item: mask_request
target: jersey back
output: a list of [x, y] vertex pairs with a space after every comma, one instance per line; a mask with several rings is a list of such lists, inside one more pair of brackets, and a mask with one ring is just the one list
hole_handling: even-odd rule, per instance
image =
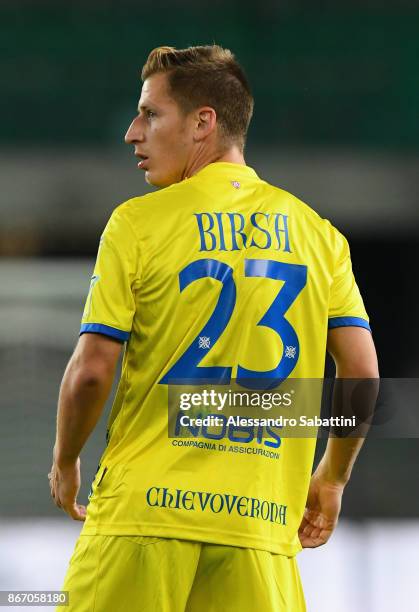
[[102, 333], [126, 343], [121, 378], [108, 425], [108, 443], [93, 485], [84, 534], [131, 534], [170, 537], [257, 548], [291, 556], [301, 549], [297, 534], [306, 499], [315, 448], [315, 438], [282, 438], [280, 428], [264, 431], [223, 423], [217, 428], [178, 426], [183, 409], [170, 413], [176, 427], [169, 437], [169, 395], [183, 384], [229, 385], [232, 381], [244, 387], [289, 379], [322, 379], [328, 328], [354, 324], [369, 329], [368, 318], [353, 275], [347, 241], [333, 226], [292, 195], [261, 180], [250, 167], [228, 163], [212, 163], [192, 177], [163, 190], [130, 200], [115, 210], [103, 233], [80, 332]]

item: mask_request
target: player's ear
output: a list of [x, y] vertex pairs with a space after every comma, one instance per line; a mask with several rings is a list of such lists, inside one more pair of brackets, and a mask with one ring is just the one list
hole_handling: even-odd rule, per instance
[[210, 107], [201, 107], [195, 112], [194, 117], [194, 139], [197, 141], [203, 140], [216, 129], [217, 118], [216, 113], [214, 109]]

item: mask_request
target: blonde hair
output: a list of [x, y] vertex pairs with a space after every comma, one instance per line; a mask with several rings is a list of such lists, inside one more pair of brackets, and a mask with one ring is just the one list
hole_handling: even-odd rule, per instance
[[201, 106], [209, 106], [214, 108], [224, 139], [238, 145], [243, 149], [248, 127], [252, 116], [254, 103], [249, 84], [243, 70], [229, 49], [225, 49], [217, 45], [195, 46], [182, 49], [166, 46], [159, 47], [152, 50], [142, 70], [141, 76], [143, 81], [157, 73], [167, 73], [170, 93], [185, 114]]

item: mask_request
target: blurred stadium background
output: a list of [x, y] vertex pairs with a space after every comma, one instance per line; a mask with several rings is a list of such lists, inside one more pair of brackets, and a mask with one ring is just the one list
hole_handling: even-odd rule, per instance
[[[178, 46], [216, 42], [232, 49], [246, 69], [257, 101], [248, 143], [247, 160], [262, 177], [296, 194], [339, 227], [350, 240], [354, 268], [371, 320], [383, 377], [416, 377], [419, 369], [418, 344], [419, 339], [417, 259], [419, 236], [419, 2], [412, 0], [325, 2], [263, 0], [259, 3], [181, 0], [144, 2], [74, 1], [69, 5], [44, 1], [1, 0], [0, 9], [2, 92], [0, 99], [0, 365], [1, 386], [0, 505], [0, 589], [59, 589], [80, 525], [64, 519], [50, 502], [48, 480], [59, 382], [74, 344], [100, 234], [114, 206], [147, 190], [129, 147], [123, 143], [124, 132], [135, 113], [140, 88], [139, 71], [150, 49], [163, 43]], [[419, 441], [406, 438], [402, 440], [372, 440], [366, 443], [345, 496], [342, 521], [332, 541], [322, 549], [301, 553], [300, 562], [310, 612], [377, 612], [418, 610], [416, 579], [419, 563]], [[83, 483], [80, 499], [85, 500], [104, 442], [106, 414], [82, 456]]]

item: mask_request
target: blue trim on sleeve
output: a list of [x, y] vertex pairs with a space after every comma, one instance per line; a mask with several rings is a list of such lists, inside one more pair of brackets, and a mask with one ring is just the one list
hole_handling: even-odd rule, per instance
[[130, 332], [123, 331], [106, 325], [95, 323], [86, 323], [81, 325], [80, 331], [80, 335], [84, 333], [98, 333], [103, 334], [124, 342], [128, 340], [130, 336]]
[[335, 317], [329, 318], [328, 323], [328, 328], [330, 329], [340, 327], [351, 326], [355, 326], [364, 328], [371, 331], [369, 323], [364, 319], [357, 317], [345, 316], [347, 317]]

